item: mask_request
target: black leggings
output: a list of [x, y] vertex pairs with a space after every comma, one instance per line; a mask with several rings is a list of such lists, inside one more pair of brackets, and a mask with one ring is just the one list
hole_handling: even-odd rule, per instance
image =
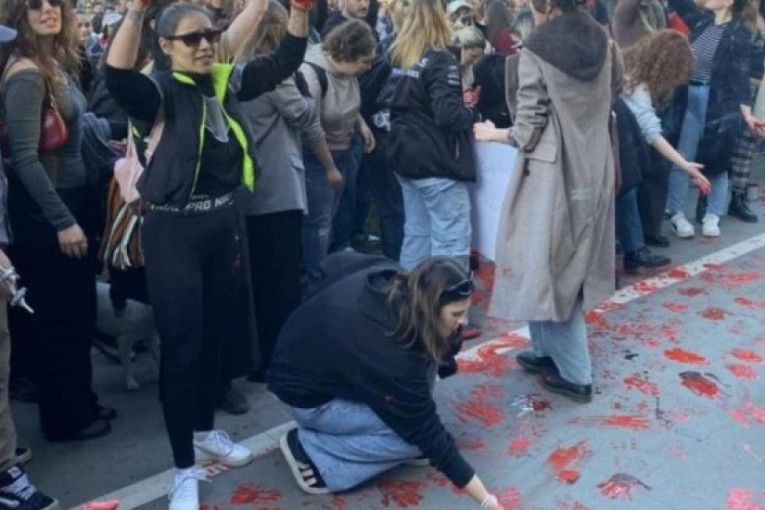
[[160, 384], [160, 398], [176, 467], [183, 470], [194, 465], [193, 432], [213, 430], [223, 343], [231, 338], [229, 327], [236, 322], [238, 287], [245, 278], [241, 256], [241, 239], [237, 214], [233, 203], [216, 209], [199, 212], [178, 212], [151, 210], [145, 215], [142, 237], [149, 294], [161, 343]]

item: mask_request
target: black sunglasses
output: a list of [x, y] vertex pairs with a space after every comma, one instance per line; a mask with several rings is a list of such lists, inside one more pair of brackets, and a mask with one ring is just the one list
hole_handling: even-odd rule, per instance
[[165, 39], [172, 40], [180, 40], [188, 47], [196, 47], [200, 45], [203, 38], [211, 45], [219, 42], [221, 36], [222, 30], [218, 29], [209, 29], [207, 30], [178, 35], [165, 36]]
[[[43, 5], [43, 0], [27, 0], [27, 5], [29, 9], [34, 10], [38, 10], [42, 9]], [[66, 0], [47, 0], [47, 2], [50, 6], [54, 8], [63, 6]]]
[[474, 285], [472, 279], [466, 279], [453, 286], [446, 289], [441, 293], [440, 300], [441, 304], [445, 304], [464, 299], [471, 296], [474, 291]]

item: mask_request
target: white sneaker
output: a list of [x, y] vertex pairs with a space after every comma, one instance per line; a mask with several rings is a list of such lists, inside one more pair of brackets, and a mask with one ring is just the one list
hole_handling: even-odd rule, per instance
[[208, 481], [205, 471], [197, 466], [187, 469], [180, 469], [176, 471], [173, 487], [169, 495], [169, 510], [200, 510], [198, 484], [199, 480]]
[[214, 430], [210, 432], [195, 433], [194, 438], [194, 443], [196, 454], [196, 461], [214, 461], [230, 467], [240, 467], [249, 464], [254, 458], [252, 452], [248, 449], [232, 442], [228, 435], [224, 431]]
[[720, 217], [716, 215], [711, 213], [706, 213], [703, 219], [702, 226], [702, 234], [707, 237], [719, 237], [721, 232], [719, 226]]
[[674, 233], [680, 238], [685, 239], [691, 238], [695, 236], [695, 230], [693, 226], [682, 212], [677, 212], [671, 217], [671, 222], [673, 229]]

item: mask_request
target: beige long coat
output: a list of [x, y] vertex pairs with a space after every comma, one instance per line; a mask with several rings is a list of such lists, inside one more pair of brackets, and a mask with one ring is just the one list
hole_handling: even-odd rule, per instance
[[583, 292], [585, 309], [592, 309], [612, 295], [615, 288], [615, 259], [614, 162], [609, 132], [612, 98], [622, 79], [621, 61], [612, 44], [608, 57], [594, 80], [581, 81], [563, 72], [527, 49], [521, 53], [518, 72], [517, 115], [512, 133], [520, 148], [503, 207], [497, 242], [496, 279], [489, 315], [510, 320], [535, 321], [550, 320], [560, 322], [570, 319], [576, 301]]

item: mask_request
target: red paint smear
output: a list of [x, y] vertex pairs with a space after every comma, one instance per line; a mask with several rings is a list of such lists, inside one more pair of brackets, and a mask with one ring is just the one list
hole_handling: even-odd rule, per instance
[[709, 307], [700, 312], [701, 316], [707, 319], [717, 321], [724, 320], [726, 316], [731, 314], [724, 309], [713, 307]]
[[499, 349], [505, 349], [509, 346], [506, 344], [493, 345], [495, 344], [487, 344], [478, 349], [477, 359], [461, 359], [458, 361], [459, 371], [466, 373], [480, 373], [495, 377], [501, 377], [507, 375], [513, 368], [513, 364], [509, 356], [497, 353]]
[[552, 409], [551, 403], [547, 401], [542, 400], [538, 400], [533, 397], [529, 398], [530, 403], [534, 410], [538, 412], [550, 409]]
[[200, 507], [200, 510], [221, 510], [219, 506], [215, 505], [202, 504]]
[[504, 397], [504, 388], [498, 385], [483, 383], [475, 386], [472, 391], [471, 394], [474, 400], [482, 401], [488, 398], [500, 398], [500, 399]]
[[510, 486], [510, 488], [500, 491], [494, 493], [498, 499], [501, 506], [506, 510], [514, 510], [519, 509], [522, 501], [522, 494], [515, 488]]
[[733, 300], [738, 304], [743, 307], [751, 309], [765, 309], [765, 301], [753, 301], [745, 297], [738, 297]]
[[525, 438], [517, 438], [510, 442], [509, 451], [509, 455], [515, 457], [519, 457], [524, 455], [527, 451], [530, 445], [529, 439]]
[[640, 281], [632, 285], [634, 290], [641, 293], [646, 293], [648, 294], [658, 292], [659, 288], [656, 284], [652, 284], [645, 281]]
[[347, 504], [343, 497], [338, 495], [333, 495], [332, 502], [333, 508], [336, 510], [347, 510]]
[[501, 347], [518, 348], [523, 348], [527, 347], [530, 343], [530, 339], [526, 337], [513, 333], [505, 332], [499, 336], [500, 345]]
[[623, 499], [632, 500], [632, 491], [635, 486], [638, 485], [650, 490], [650, 487], [635, 477], [631, 475], [623, 473], [617, 473], [608, 480], [597, 485], [603, 495], [611, 499]]
[[586, 443], [583, 441], [571, 447], [566, 448], [562, 447], [559, 447], [551, 453], [546, 462], [558, 470], [566, 469], [570, 464], [579, 460], [587, 453]]
[[673, 349], [665, 351], [665, 356], [669, 359], [679, 362], [688, 364], [703, 365], [709, 364], [707, 359], [702, 356], [680, 348], [673, 348]]
[[580, 472], [573, 470], [563, 470], [558, 473], [557, 478], [558, 480], [566, 483], [571, 484], [575, 483], [580, 477]]
[[683, 303], [673, 302], [666, 302], [663, 306], [669, 310], [675, 312], [684, 313], [688, 311], [688, 305]]
[[475, 451], [484, 449], [486, 447], [486, 443], [482, 439], [478, 438], [464, 438], [457, 441], [458, 447], [462, 450], [468, 450]]
[[230, 503], [234, 505], [249, 505], [269, 503], [279, 500], [282, 496], [281, 491], [274, 489], [266, 489], [254, 483], [248, 483], [238, 487], [230, 499]]
[[756, 503], [753, 499], [754, 497], [751, 490], [738, 488], [730, 490], [728, 494], [726, 510], [765, 510], [762, 506]]
[[394, 504], [396, 508], [402, 508], [417, 507], [423, 498], [421, 491], [427, 488], [426, 484], [418, 482], [406, 481], [397, 481], [386, 479], [379, 482], [379, 486], [383, 493], [382, 498], [382, 505], [387, 508]]
[[504, 415], [500, 409], [492, 405], [483, 402], [471, 401], [458, 404], [456, 410], [464, 419], [469, 418], [473, 418], [481, 422], [484, 426], [489, 427], [500, 425], [504, 420]]
[[746, 379], [755, 380], [759, 379], [759, 375], [751, 366], [739, 364], [729, 364], [725, 366], [730, 372], [738, 378], [742, 379]]
[[657, 385], [643, 378], [638, 375], [633, 375], [624, 379], [624, 383], [628, 389], [636, 389], [641, 392], [645, 394], [652, 395], [659, 395], [659, 389]]
[[707, 397], [713, 399], [717, 397], [720, 391], [716, 383], [698, 372], [692, 371], [679, 373], [683, 385], [698, 395]]
[[475, 273], [475, 277], [482, 282], [484, 290], [487, 294], [492, 294], [495, 282], [496, 270], [496, 266], [493, 264], [481, 264]]
[[740, 424], [746, 428], [750, 426], [752, 421], [765, 425], [765, 409], [762, 409], [756, 406], [750, 401], [746, 400], [740, 409], [734, 409], [729, 411], [730, 416]]
[[710, 273], [705, 273], [701, 275], [701, 279], [709, 283], [720, 284], [730, 286], [739, 286], [757, 281], [763, 278], [763, 275], [759, 273], [732, 273], [724, 272], [720, 273], [712, 272]]
[[596, 326], [603, 329], [608, 329], [610, 326], [604, 317], [602, 313], [595, 311], [591, 311], [586, 315], [585, 319], [587, 324], [591, 325]]
[[692, 276], [685, 269], [678, 267], [679, 268], [674, 268], [667, 272], [667, 276], [674, 279], [683, 280], [690, 278]]
[[730, 354], [737, 359], [751, 363], [763, 363], [765, 360], [761, 355], [754, 351], [743, 349], [734, 349]]
[[592, 426], [601, 426], [617, 428], [624, 428], [639, 431], [648, 430], [651, 425], [650, 419], [644, 416], [638, 415], [614, 415], [610, 416], [595, 416], [574, 418], [568, 423]]
[[688, 297], [694, 297], [708, 293], [705, 289], [696, 287], [692, 287], [690, 288], [686, 288], [678, 289], [678, 292], [682, 295]]

